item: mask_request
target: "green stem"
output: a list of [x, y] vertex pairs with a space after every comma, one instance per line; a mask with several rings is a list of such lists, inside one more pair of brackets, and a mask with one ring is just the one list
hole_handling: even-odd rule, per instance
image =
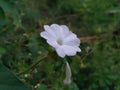
[[30, 66], [30, 67], [23, 71], [17, 74], [19, 76], [26, 73], [27, 72], [29, 72], [31, 70], [40, 63], [43, 59], [47, 57], [48, 53], [46, 54], [37, 61]]
[[63, 61], [66, 65], [67, 60], [66, 56], [63, 60]]

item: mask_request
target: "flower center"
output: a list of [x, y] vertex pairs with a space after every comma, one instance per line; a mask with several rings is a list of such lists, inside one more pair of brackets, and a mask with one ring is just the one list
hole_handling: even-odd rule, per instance
[[61, 39], [58, 39], [57, 42], [59, 45], [62, 45], [63, 43]]

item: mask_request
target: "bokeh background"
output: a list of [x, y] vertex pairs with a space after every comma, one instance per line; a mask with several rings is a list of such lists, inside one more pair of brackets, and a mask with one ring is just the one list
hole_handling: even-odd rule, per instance
[[[8, 68], [18, 77], [25, 83], [26, 83], [34, 90], [120, 90], [120, 0], [0, 0], [0, 58], [5, 66]], [[62, 25], [67, 25], [71, 31], [77, 34], [81, 41], [80, 47], [82, 51], [81, 53], [77, 53], [77, 55], [72, 57], [66, 57], [71, 66], [72, 72], [72, 83], [67, 86], [63, 84], [63, 80], [65, 77], [65, 66], [64, 62], [56, 53], [51, 46], [48, 45], [44, 39], [40, 37], [39, 33], [44, 30], [43, 27], [45, 25], [50, 25], [54, 23]]]

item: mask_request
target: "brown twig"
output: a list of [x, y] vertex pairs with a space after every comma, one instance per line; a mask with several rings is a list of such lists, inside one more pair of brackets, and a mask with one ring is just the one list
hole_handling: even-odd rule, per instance
[[91, 36], [83, 37], [79, 37], [79, 39], [80, 39], [82, 43], [90, 42], [93, 41], [100, 40], [100, 41], [105, 39], [106, 38], [108, 34], [106, 33], [107, 34], [103, 34], [99, 36]]

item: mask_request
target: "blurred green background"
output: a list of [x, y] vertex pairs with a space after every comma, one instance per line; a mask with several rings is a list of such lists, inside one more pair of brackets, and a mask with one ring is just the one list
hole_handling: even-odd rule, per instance
[[[0, 0], [0, 58], [5, 66], [8, 68], [24, 82], [31, 86], [32, 90], [120, 90], [120, 0]], [[42, 25], [50, 25], [54, 23], [66, 25], [70, 28], [70, 30], [77, 34], [80, 39], [81, 39], [81, 43], [80, 47], [82, 50], [82, 52], [73, 57], [67, 57], [68, 61], [70, 64], [72, 71], [72, 81], [71, 85], [67, 86], [63, 85], [63, 80], [65, 77], [65, 66], [62, 59], [58, 57], [55, 51], [48, 45], [44, 39], [40, 37], [39, 33], [44, 30]]]

